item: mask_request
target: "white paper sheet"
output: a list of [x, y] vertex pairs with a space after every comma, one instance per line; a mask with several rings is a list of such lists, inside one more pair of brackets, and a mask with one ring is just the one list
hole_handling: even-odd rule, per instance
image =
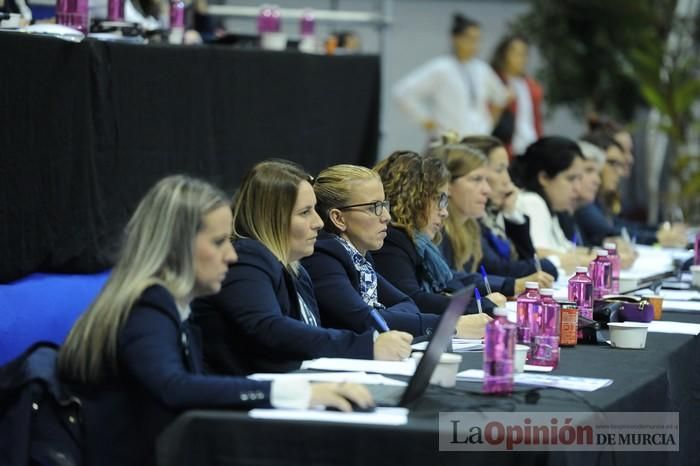
[[656, 333], [687, 334], [685, 335], [696, 335], [700, 334], [700, 324], [688, 323], [669, 321], [652, 321], [649, 325], [648, 331]]
[[[520, 373], [514, 375], [514, 381], [521, 384], [528, 385], [554, 387], [572, 390], [585, 391], [594, 391], [612, 384], [613, 380], [609, 379], [551, 375], [545, 374], [536, 374]], [[482, 381], [484, 376], [483, 371], [478, 369], [471, 369], [457, 374], [457, 380], [468, 381]]]
[[[679, 301], [698, 300], [698, 308], [700, 311], [700, 292], [693, 290], [675, 290], [661, 289], [658, 295], [664, 298], [664, 308], [668, 307], [666, 306], [668, 301]], [[641, 290], [638, 295], [645, 296], [653, 296], [654, 292], [651, 290]]]
[[301, 366], [301, 369], [309, 369], [331, 371], [343, 371], [366, 372], [377, 373], [389, 375], [394, 375], [413, 376], [416, 367], [415, 360], [409, 358], [402, 361], [385, 361], [343, 358], [319, 358], [319, 359], [304, 361]]
[[553, 367], [544, 366], [540, 366], [525, 364], [524, 369], [525, 372], [549, 372], [553, 371]]
[[664, 300], [663, 305], [664, 310], [674, 311], [693, 312], [700, 312], [700, 301], [680, 301]]
[[[452, 338], [452, 352], [461, 352], [476, 351], [483, 350], [483, 340], [479, 339], [474, 339]], [[412, 349], [418, 351], [424, 351], [427, 349], [428, 341], [424, 341], [412, 345]]]
[[368, 374], [364, 372], [314, 372], [312, 373], [286, 373], [282, 374], [274, 373], [260, 373], [249, 375], [249, 379], [261, 381], [288, 380], [305, 380], [311, 382], [346, 382], [373, 385], [377, 384], [399, 386], [407, 386], [406, 382], [389, 378], [379, 374]]
[[312, 409], [306, 410], [253, 409], [248, 413], [250, 417], [258, 419], [308, 421], [330, 422], [356, 424], [389, 425], [402, 425], [407, 423], [408, 410], [405, 408], [382, 408], [378, 407], [372, 412], [367, 413], [355, 412], [350, 413]]

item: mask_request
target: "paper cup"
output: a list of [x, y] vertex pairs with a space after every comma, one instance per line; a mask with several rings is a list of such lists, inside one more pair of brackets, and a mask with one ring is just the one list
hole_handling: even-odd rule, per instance
[[645, 347], [648, 328], [649, 323], [631, 322], [608, 322], [611, 346], [615, 348], [632, 349], [644, 349]]
[[513, 366], [514, 373], [520, 373], [524, 372], [524, 367], [526, 362], [527, 354], [530, 348], [528, 345], [517, 344], [515, 349], [514, 362]]
[[[460, 364], [462, 360], [462, 356], [454, 353], [443, 353], [441, 356], [440, 361], [433, 373], [430, 380], [431, 384], [449, 388], [456, 386], [456, 375], [459, 369]], [[423, 352], [413, 352], [412, 357], [418, 363], [423, 356]]]

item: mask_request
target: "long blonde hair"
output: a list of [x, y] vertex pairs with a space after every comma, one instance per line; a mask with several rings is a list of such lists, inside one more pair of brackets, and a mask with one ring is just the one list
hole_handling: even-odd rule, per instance
[[[391, 207], [392, 225], [402, 229], [414, 240], [414, 231], [422, 229], [428, 223], [428, 207], [438, 193], [439, 188], [450, 180], [450, 175], [442, 160], [432, 157], [423, 157], [413, 151], [397, 151], [376, 165], [373, 170], [380, 175], [385, 191], [386, 197], [390, 202]], [[442, 235], [438, 233], [433, 241], [439, 243]]]
[[275, 159], [261, 162], [254, 166], [246, 176], [234, 197], [233, 206], [233, 239], [250, 238], [261, 242], [285, 267], [291, 273], [296, 274], [298, 263], [289, 261], [290, 247], [289, 235], [292, 215], [300, 184], [305, 180], [313, 185], [314, 179], [298, 165], [289, 161]]
[[[481, 245], [481, 232], [478, 220], [470, 218], [463, 222], [459, 220], [458, 216], [454, 210], [454, 203], [449, 203], [448, 208], [448, 216], [445, 222], [445, 230], [447, 238], [453, 248], [453, 264], [449, 264], [456, 270], [462, 270], [465, 264], [471, 260], [471, 272], [475, 271], [483, 256], [483, 251]], [[456, 143], [451, 143], [429, 149], [429, 154], [443, 161], [450, 173], [451, 182], [487, 164], [486, 156], [480, 150], [464, 144]]]
[[381, 184], [381, 179], [377, 173], [368, 168], [360, 166], [348, 164], [341, 164], [326, 168], [318, 174], [313, 186], [318, 202], [316, 209], [324, 224], [324, 229], [329, 232], [337, 234], [340, 233], [329, 217], [329, 213], [330, 209], [338, 208], [348, 204], [352, 196], [353, 191], [357, 183], [373, 180], [378, 180]]
[[68, 380], [90, 383], [96, 383], [106, 375], [118, 373], [117, 355], [118, 335], [133, 309], [135, 303], [146, 289], [153, 285], [162, 285], [177, 299], [189, 298], [195, 285], [195, 272], [193, 262], [194, 242], [205, 215], [217, 208], [228, 205], [228, 199], [220, 190], [203, 181], [185, 176], [178, 175], [164, 178], [151, 188], [141, 201], [126, 227], [125, 241], [119, 259], [103, 289], [89, 308], [79, 319], [70, 332], [59, 353], [58, 364], [60, 374]]

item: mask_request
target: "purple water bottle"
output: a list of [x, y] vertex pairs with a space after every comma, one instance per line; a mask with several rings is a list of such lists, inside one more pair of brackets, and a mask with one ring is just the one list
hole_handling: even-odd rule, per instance
[[593, 299], [599, 299], [612, 292], [612, 265], [606, 249], [598, 249], [596, 252], [597, 257], [589, 265], [588, 272], [593, 284]]
[[612, 243], [605, 243], [604, 247], [608, 252], [608, 257], [611, 263], [612, 281], [611, 291], [614, 295], [619, 293], [620, 260], [620, 257], [617, 252], [617, 248], [616, 244], [611, 242]]
[[107, 17], [110, 21], [124, 21], [124, 0], [108, 0], [108, 4]]
[[312, 10], [307, 9], [303, 11], [300, 22], [300, 34], [303, 38], [303, 36], [313, 36], [315, 33], [315, 19]]
[[493, 311], [494, 319], [486, 324], [484, 342], [483, 365], [484, 376], [483, 385], [483, 392], [491, 394], [508, 394], [512, 392], [514, 367], [513, 363], [516, 341], [517, 327], [507, 320], [507, 310], [503, 308], [495, 308]]
[[587, 318], [592, 319], [593, 309], [593, 283], [591, 279], [587, 274], [588, 269], [585, 267], [576, 267], [576, 274], [570, 278], [568, 282], [568, 298], [569, 300], [577, 303], [579, 314]]
[[700, 232], [698, 232], [695, 237], [694, 248], [694, 265], [700, 265]]
[[[531, 347], [532, 339], [532, 331], [531, 326], [532, 322], [537, 320], [540, 310], [540, 303], [539, 284], [536, 282], [525, 282], [525, 289], [517, 298], [517, 342]], [[530, 352], [528, 352], [528, 361], [530, 357]]]
[[57, 0], [56, 5], [56, 23], [67, 26], [78, 30], [84, 34], [88, 34], [89, 13], [88, 4], [88, 0]]
[[169, 43], [174, 44], [182, 44], [184, 39], [185, 21], [185, 5], [183, 0], [170, 0], [170, 28]]
[[[541, 303], [541, 308], [537, 321], [533, 322], [532, 335], [532, 356], [529, 364], [540, 366], [556, 367], [559, 360], [560, 315], [560, 306], [553, 298], [554, 291], [551, 289], [540, 289]], [[537, 327], [534, 326], [536, 322]]]

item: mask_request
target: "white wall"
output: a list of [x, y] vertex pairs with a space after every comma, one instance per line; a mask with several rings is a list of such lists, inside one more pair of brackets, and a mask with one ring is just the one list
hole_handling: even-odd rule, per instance
[[[497, 42], [508, 30], [509, 23], [516, 17], [529, 10], [529, 2], [499, 0], [483, 1], [389, 0], [394, 23], [385, 32], [385, 48], [382, 52], [382, 135], [378, 157], [385, 157], [392, 151], [398, 149], [422, 150], [425, 145], [425, 136], [420, 127], [398, 110], [390, 97], [390, 89], [404, 74], [435, 56], [449, 51], [449, 29], [453, 12], [461, 12], [478, 20], [482, 25], [482, 44], [480, 56], [488, 60]], [[306, 7], [328, 9], [335, 6], [347, 10], [381, 10], [382, 0], [275, 0], [281, 7], [294, 8]], [[559, 134], [577, 138], [584, 130], [583, 123], [565, 109], [558, 109], [554, 112], [546, 111], [545, 130], [547, 134]], [[380, 32], [373, 27], [342, 24], [318, 24], [318, 34], [324, 36], [333, 30], [344, 29], [355, 29], [362, 39], [365, 52], [375, 53], [380, 51]], [[226, 22], [229, 28], [238, 32], [251, 33], [255, 32], [255, 20], [235, 20]], [[299, 27], [294, 21], [285, 21], [283, 27], [289, 34], [296, 35]], [[529, 69], [534, 72], [540, 63], [537, 53], [532, 51]], [[257, 5], [264, 2], [228, 0], [234, 5]]]

